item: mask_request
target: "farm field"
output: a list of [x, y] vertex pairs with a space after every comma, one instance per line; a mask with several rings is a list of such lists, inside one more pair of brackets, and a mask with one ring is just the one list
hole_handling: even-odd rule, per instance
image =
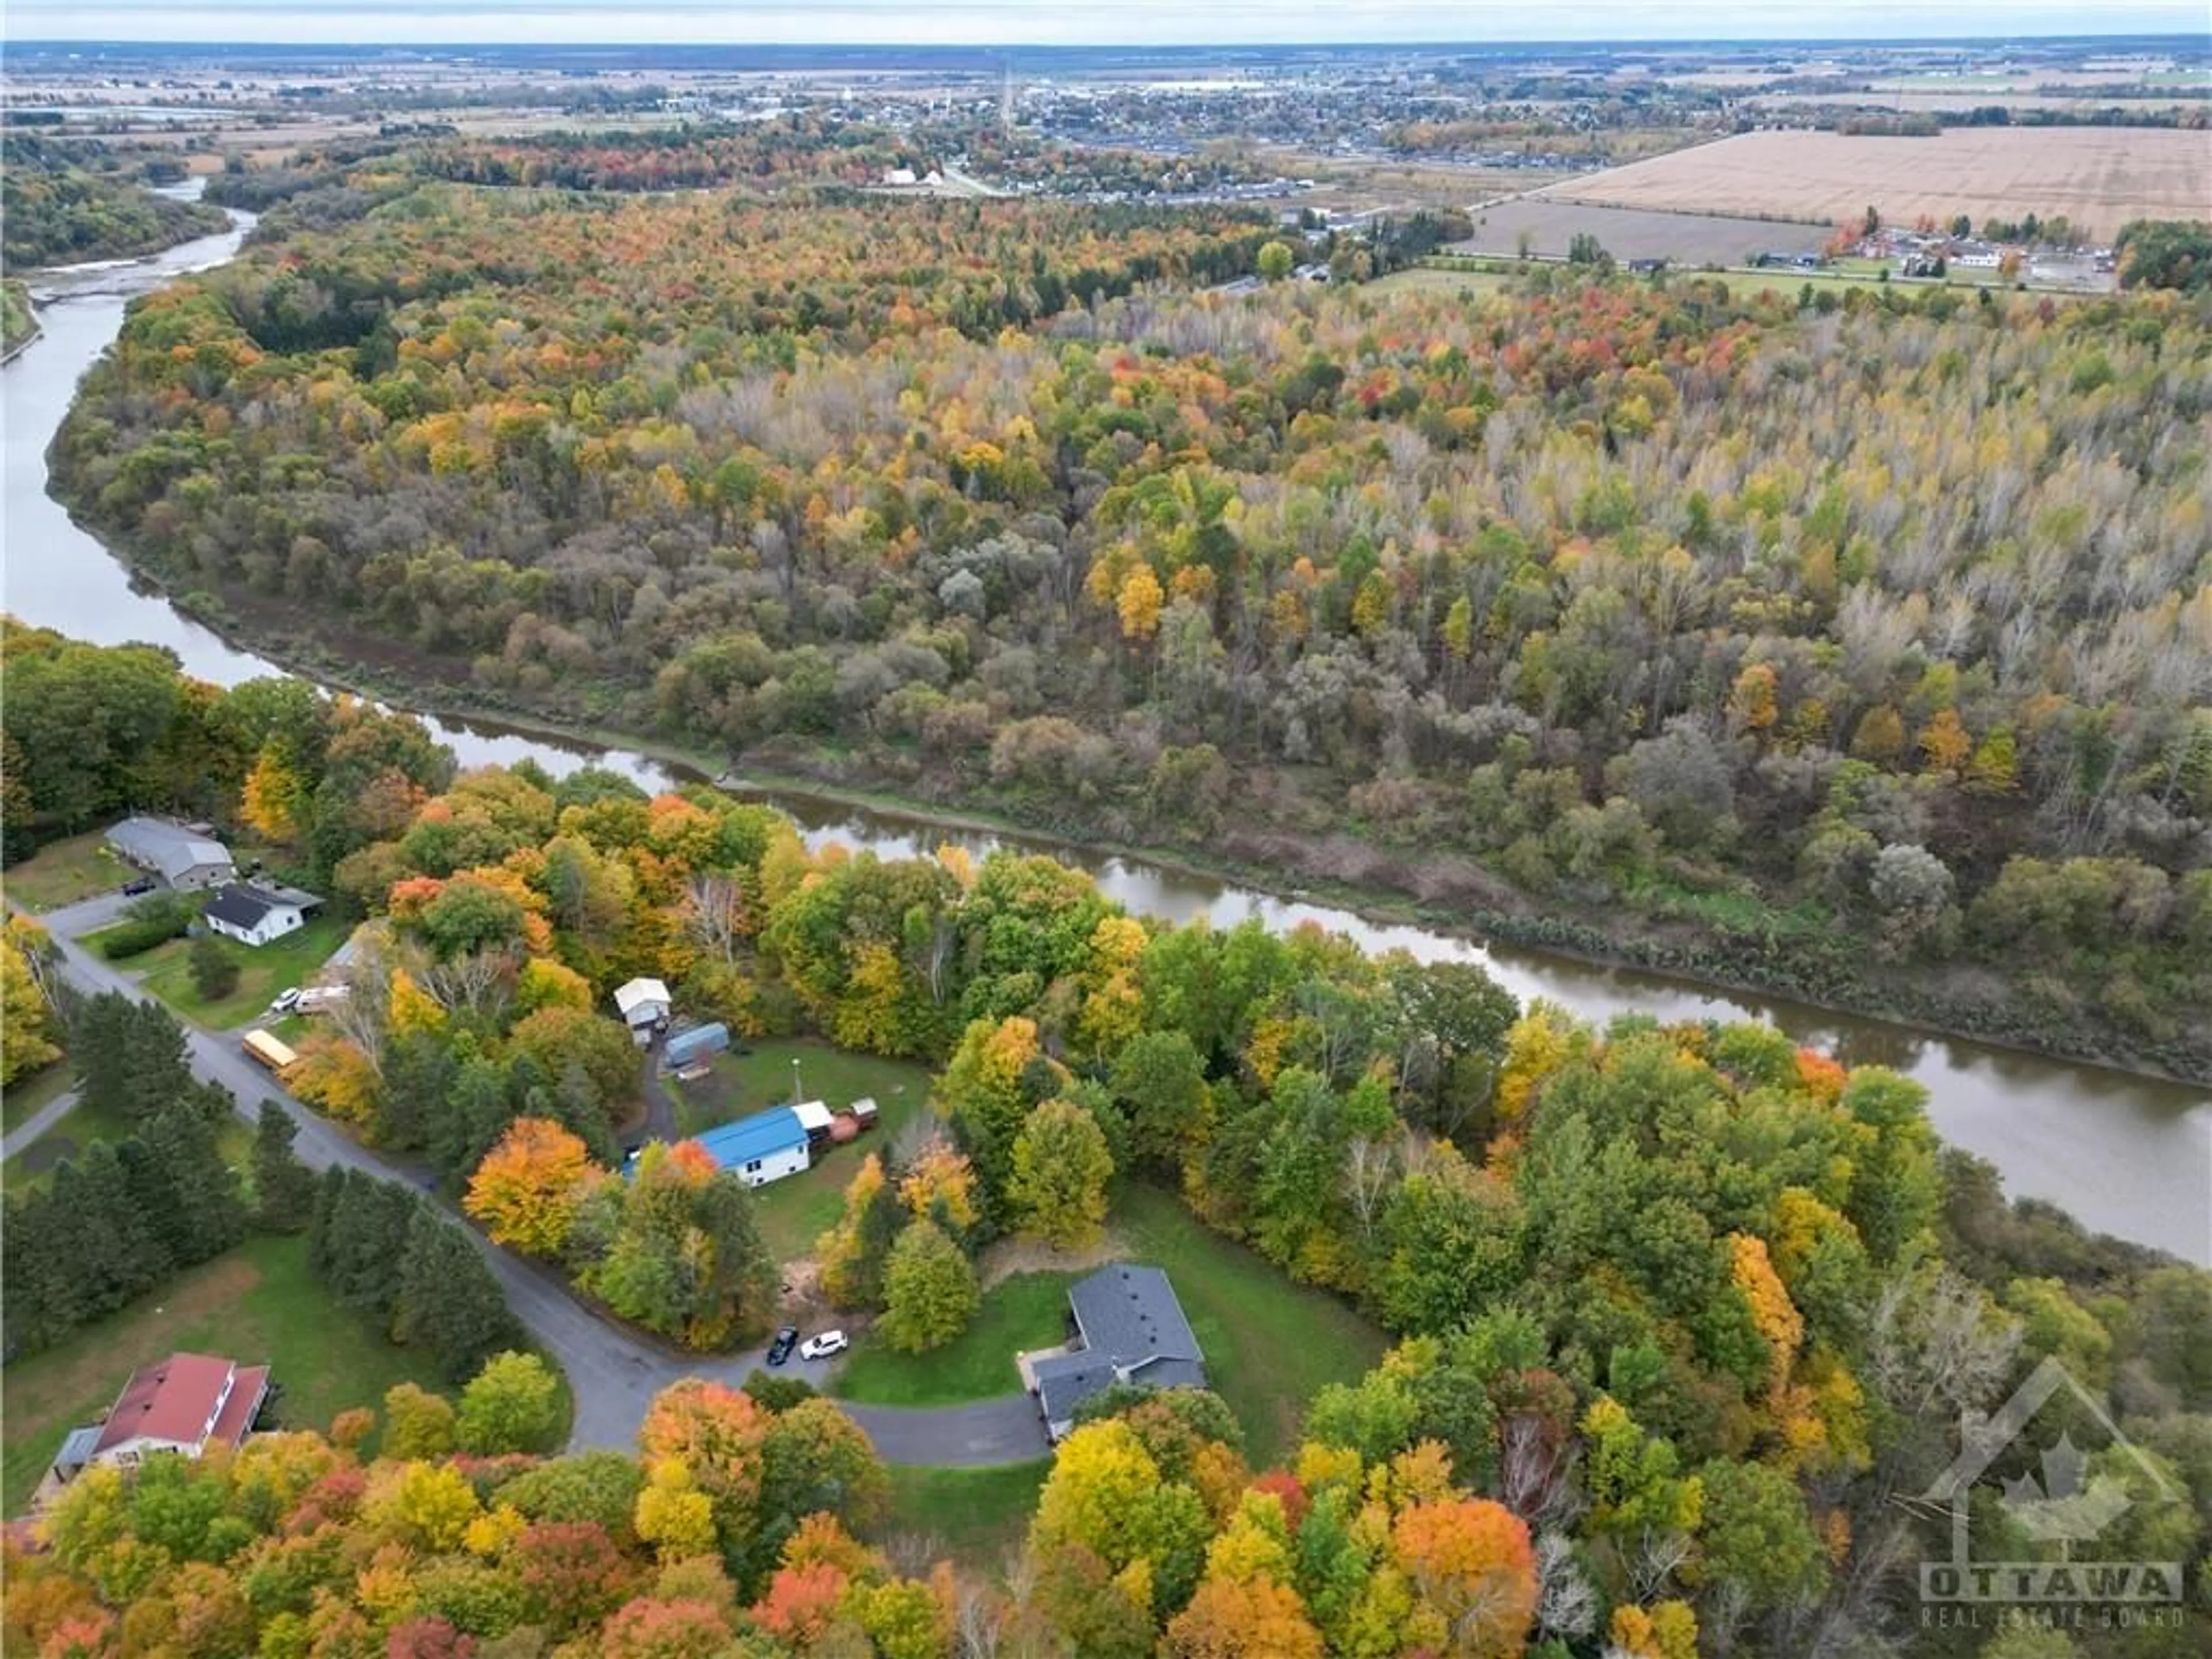
[[1929, 138], [1855, 137], [1821, 131], [1780, 131], [1748, 133], [1553, 187], [1534, 199], [1675, 212], [1794, 216], [1832, 224], [1873, 204], [1892, 221], [1909, 222], [1924, 213], [1942, 221], [1963, 212], [1975, 218], [2064, 216], [2094, 236], [2109, 237], [2132, 218], [2200, 216], [2212, 191], [2212, 131], [2120, 128], [1959, 128]]
[[1533, 195], [1492, 205], [1477, 213], [1474, 236], [1452, 246], [1451, 252], [1515, 258], [1524, 234], [1534, 255], [1564, 258], [1574, 236], [1589, 233], [1618, 261], [1657, 257], [1687, 264], [1743, 264], [1764, 250], [1792, 253], [1817, 252], [1832, 232], [1832, 226], [1721, 215], [1589, 205], [1571, 199], [1603, 179], [1618, 178], [1632, 169], [1617, 170], [1555, 187], [1560, 196]]
[[1392, 272], [1367, 284], [1364, 291], [1378, 296], [1414, 293], [1468, 294], [1485, 297], [1509, 290], [1516, 273], [1492, 270], [1458, 270], [1425, 266], [1416, 266]]

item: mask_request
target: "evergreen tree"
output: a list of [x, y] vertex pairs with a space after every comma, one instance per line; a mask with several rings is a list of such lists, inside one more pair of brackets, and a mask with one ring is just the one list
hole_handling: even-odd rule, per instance
[[442, 1109], [453, 1093], [459, 1069], [458, 1060], [443, 1042], [429, 1035], [415, 1034], [393, 1041], [386, 1049], [383, 1067], [385, 1086], [378, 1098], [377, 1143], [389, 1149], [412, 1151], [431, 1145], [434, 1121], [442, 1127], [447, 1114]]
[[188, 948], [188, 969], [195, 991], [203, 1000], [213, 1002], [230, 995], [237, 988], [241, 974], [240, 964], [214, 933], [200, 934]]
[[258, 1224], [267, 1231], [283, 1233], [298, 1232], [308, 1225], [315, 1212], [319, 1190], [314, 1176], [293, 1150], [299, 1128], [288, 1113], [274, 1101], [264, 1100], [258, 1118], [252, 1165]]
[[140, 1133], [122, 1144], [119, 1152], [134, 1196], [151, 1228], [161, 1237], [177, 1266], [190, 1266], [211, 1259], [242, 1240], [248, 1216], [237, 1174], [222, 1162], [213, 1125], [190, 1105], [175, 1105], [155, 1116]]
[[468, 1236], [428, 1206], [416, 1203], [400, 1265], [398, 1295], [392, 1325], [395, 1340], [424, 1347], [443, 1374], [457, 1382], [472, 1376], [493, 1353], [520, 1346], [524, 1338], [495, 1277]]
[[402, 1186], [355, 1170], [335, 1168], [325, 1173], [310, 1236], [310, 1265], [343, 1304], [365, 1317], [389, 1328], [399, 1299], [402, 1262], [410, 1228], [421, 1200]]

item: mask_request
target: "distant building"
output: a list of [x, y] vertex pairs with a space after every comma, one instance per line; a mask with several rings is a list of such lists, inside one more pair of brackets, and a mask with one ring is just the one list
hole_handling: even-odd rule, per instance
[[664, 981], [652, 978], [636, 978], [621, 986], [613, 995], [619, 1013], [641, 1045], [649, 1042], [652, 1030], [667, 1021], [671, 1008], [671, 996]]
[[883, 182], [888, 187], [909, 187], [918, 184], [918, 176], [911, 167], [890, 167], [885, 170]]
[[1668, 267], [1668, 260], [1664, 258], [1638, 258], [1628, 260], [1626, 268], [1632, 274], [1656, 274], [1664, 272]]
[[322, 906], [321, 897], [299, 890], [253, 884], [233, 883], [222, 888], [209, 902], [203, 915], [211, 930], [247, 945], [258, 947], [305, 927], [308, 913]]
[[1119, 1383], [1158, 1388], [1207, 1386], [1202, 1353], [1166, 1274], [1156, 1267], [1118, 1264], [1103, 1269], [1071, 1286], [1069, 1298], [1073, 1335], [1064, 1351], [1024, 1359], [1023, 1364], [1051, 1438], [1057, 1442], [1073, 1428], [1075, 1410], [1084, 1401]]
[[78, 1428], [67, 1437], [51, 1469], [51, 1479], [64, 1484], [91, 1464], [135, 1465], [151, 1454], [167, 1452], [197, 1459], [212, 1444], [241, 1445], [269, 1394], [270, 1367], [243, 1367], [226, 1358], [179, 1352], [132, 1376], [102, 1422]]
[[736, 1173], [749, 1184], [757, 1187], [806, 1170], [811, 1164], [811, 1136], [799, 1113], [790, 1106], [779, 1106], [708, 1131], [695, 1138], [722, 1169]]
[[233, 881], [236, 873], [228, 848], [199, 828], [156, 817], [140, 816], [125, 819], [106, 832], [106, 842], [123, 860], [138, 868], [158, 876], [173, 889], [204, 890]]

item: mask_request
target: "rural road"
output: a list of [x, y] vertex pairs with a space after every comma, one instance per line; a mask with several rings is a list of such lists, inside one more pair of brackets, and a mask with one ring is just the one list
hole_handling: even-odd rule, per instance
[[[473, 1227], [463, 1229], [485, 1256], [518, 1319], [567, 1372], [576, 1405], [569, 1449], [630, 1449], [652, 1398], [678, 1380], [698, 1376], [736, 1386], [764, 1361], [764, 1349], [710, 1357], [681, 1354], [602, 1321], [574, 1297], [556, 1273], [490, 1243]], [[990, 1401], [941, 1408], [898, 1408], [842, 1405], [890, 1463], [977, 1467], [1024, 1462], [1047, 1455], [1049, 1449], [1037, 1410], [1027, 1395], [1013, 1394]], [[182, 1023], [194, 1074], [230, 1091], [241, 1116], [252, 1122], [264, 1098], [275, 1100], [300, 1126], [295, 1150], [311, 1169], [343, 1165], [428, 1191], [432, 1171], [387, 1159], [359, 1146], [290, 1096], [231, 1041], [185, 1021]], [[113, 989], [140, 1001], [155, 1000], [114, 968], [85, 951], [71, 934], [99, 925], [95, 901], [42, 917], [54, 937], [65, 976], [88, 994]], [[784, 1372], [822, 1387], [834, 1367], [794, 1358]]]

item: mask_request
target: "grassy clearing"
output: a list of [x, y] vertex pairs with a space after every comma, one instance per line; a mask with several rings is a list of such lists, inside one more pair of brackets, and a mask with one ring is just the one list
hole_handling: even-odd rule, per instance
[[[125, 1116], [81, 1104], [66, 1114], [39, 1138], [0, 1164], [0, 1192], [9, 1198], [46, 1186], [57, 1165], [78, 1155], [96, 1141], [117, 1142], [130, 1137], [137, 1126]], [[223, 1123], [217, 1133], [217, 1148], [228, 1165], [243, 1171], [251, 1159], [253, 1130], [243, 1121], [233, 1115]]]
[[65, 1057], [0, 1090], [0, 1133], [10, 1133], [70, 1087], [74, 1079], [73, 1067]]
[[1210, 1380], [1244, 1426], [1249, 1459], [1256, 1469], [1279, 1461], [1292, 1451], [1305, 1405], [1326, 1382], [1354, 1381], [1374, 1365], [1387, 1345], [1382, 1331], [1333, 1296], [1292, 1284], [1280, 1271], [1254, 1253], [1206, 1230], [1174, 1196], [1156, 1188], [1133, 1184], [1117, 1204], [1111, 1224], [1131, 1259], [1158, 1266], [1168, 1272], [1204, 1353]]
[[43, 846], [33, 857], [7, 870], [3, 882], [8, 896], [31, 910], [43, 912], [56, 909], [117, 889], [137, 873], [106, 847], [103, 830], [94, 830]]
[[1485, 296], [1510, 290], [1517, 273], [1498, 270], [1443, 268], [1429, 266], [1415, 266], [1390, 273], [1364, 286], [1360, 292], [1384, 296], [1414, 292]]
[[839, 1396], [870, 1403], [905, 1406], [940, 1405], [990, 1398], [1016, 1391], [1020, 1385], [1014, 1358], [1016, 1352], [1056, 1346], [1066, 1338], [1068, 1287], [1079, 1275], [1070, 1273], [1047, 1272], [1020, 1274], [1006, 1279], [986, 1294], [976, 1319], [954, 1343], [921, 1355], [901, 1354], [872, 1336], [858, 1344], [832, 1386]]
[[[1382, 1330], [1332, 1296], [1296, 1285], [1258, 1255], [1206, 1230], [1170, 1193], [1136, 1184], [1121, 1194], [1109, 1224], [1121, 1259], [1158, 1265], [1169, 1273], [1202, 1350], [1212, 1382], [1245, 1427], [1249, 1457], [1256, 1468], [1277, 1462], [1294, 1450], [1304, 1410], [1316, 1391], [1330, 1382], [1353, 1382], [1375, 1364], [1387, 1344]], [[1060, 1342], [1066, 1331], [1066, 1290], [1077, 1273], [1045, 1272], [1014, 1276], [986, 1295], [978, 1319], [956, 1343], [922, 1356], [903, 1356], [868, 1338], [860, 1340], [832, 1387], [842, 1397], [881, 1404], [930, 1405], [991, 1397], [1018, 1387], [1014, 1353]]]
[[193, 1270], [118, 1315], [38, 1355], [9, 1364], [0, 1376], [4, 1407], [4, 1499], [7, 1514], [20, 1514], [67, 1431], [110, 1406], [133, 1370], [175, 1351], [206, 1352], [247, 1363], [270, 1362], [283, 1390], [277, 1413], [286, 1425], [321, 1429], [342, 1409], [378, 1405], [385, 1391], [403, 1380], [443, 1390], [428, 1362], [385, 1340], [380, 1334], [333, 1305], [307, 1270], [304, 1239], [264, 1237]]
[[237, 987], [228, 996], [211, 1001], [201, 997], [189, 973], [191, 940], [175, 939], [119, 965], [181, 1016], [218, 1030], [239, 1026], [263, 1012], [280, 991], [300, 985], [343, 943], [350, 927], [342, 919], [322, 915], [292, 934], [257, 948], [218, 936], [218, 945], [241, 968]]
[[759, 1189], [753, 1195], [763, 1239], [780, 1261], [811, 1256], [816, 1241], [841, 1213], [843, 1189], [870, 1150], [885, 1149], [917, 1113], [926, 1111], [930, 1074], [921, 1066], [846, 1052], [820, 1042], [784, 1039], [758, 1043], [744, 1054], [718, 1056], [708, 1076], [673, 1085], [679, 1131], [692, 1134], [792, 1099], [794, 1058], [805, 1094], [838, 1109], [861, 1097], [872, 1096], [879, 1108], [878, 1127], [849, 1146], [829, 1147], [810, 1170]]
[[891, 1470], [892, 1499], [885, 1534], [907, 1534], [930, 1540], [927, 1559], [948, 1557], [978, 1574], [995, 1575], [1003, 1571], [1010, 1553], [1019, 1546], [1052, 1463], [1050, 1459], [994, 1468], [895, 1468]]

